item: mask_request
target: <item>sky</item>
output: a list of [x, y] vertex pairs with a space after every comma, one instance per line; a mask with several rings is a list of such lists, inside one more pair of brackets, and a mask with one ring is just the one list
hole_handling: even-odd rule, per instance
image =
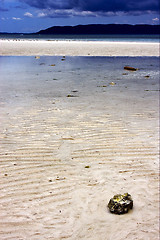
[[38, 30], [46, 29], [53, 26], [73, 26], [81, 24], [134, 24], [150, 24], [154, 25], [159, 24], [159, 0], [0, 0], [0, 32], [19, 33], [32, 33], [40, 31]]

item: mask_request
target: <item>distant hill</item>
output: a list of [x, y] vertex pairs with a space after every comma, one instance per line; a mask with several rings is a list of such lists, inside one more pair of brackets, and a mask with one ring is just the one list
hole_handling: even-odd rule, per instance
[[119, 24], [89, 24], [91, 25], [87, 25], [67, 26], [54, 26], [38, 32], [35, 34], [160, 34], [160, 25], [137, 25]]

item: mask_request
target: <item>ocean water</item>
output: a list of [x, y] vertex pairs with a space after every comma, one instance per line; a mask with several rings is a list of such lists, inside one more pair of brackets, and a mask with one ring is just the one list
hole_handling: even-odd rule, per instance
[[160, 35], [149, 35], [151, 34], [145, 35], [49, 35], [31, 34], [0, 34], [0, 39], [21, 39], [26, 40], [24, 39], [33, 40], [46, 40], [51, 41], [49, 40], [57, 41], [55, 40], [81, 41], [109, 41], [116, 42], [114, 41], [123, 42], [125, 41], [130, 42], [159, 42], [160, 38]]
[[[37, 59], [34, 57], [0, 56], [0, 102], [1, 106], [8, 104], [12, 105], [16, 104], [31, 104], [35, 101], [39, 101], [48, 104], [56, 99], [60, 99], [66, 101], [66, 96], [71, 95], [75, 95], [75, 101], [80, 101], [81, 103], [85, 101], [85, 97], [97, 95], [101, 98], [101, 94], [111, 95], [114, 100], [114, 95], [120, 94], [123, 96], [123, 100], [127, 99], [132, 95], [136, 96], [137, 93], [141, 92], [144, 98], [148, 93], [156, 94], [159, 90], [159, 57], [80, 57], [67, 57], [62, 61], [61, 56], [54, 56], [52, 57], [44, 56]], [[137, 68], [139, 69], [135, 72], [125, 71], [123, 67], [127, 65]]]

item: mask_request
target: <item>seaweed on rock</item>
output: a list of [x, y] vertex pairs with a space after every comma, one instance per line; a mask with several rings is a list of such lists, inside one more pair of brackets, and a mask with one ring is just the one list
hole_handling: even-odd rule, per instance
[[133, 208], [133, 201], [130, 194], [126, 193], [122, 194], [124, 195], [118, 194], [116, 195], [112, 198], [110, 200], [108, 204], [108, 207], [111, 213], [119, 214], [123, 214], [128, 212], [129, 210]]

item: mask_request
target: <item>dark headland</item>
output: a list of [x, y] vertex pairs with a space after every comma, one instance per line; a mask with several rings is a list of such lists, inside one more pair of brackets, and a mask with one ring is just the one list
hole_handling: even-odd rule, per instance
[[118, 24], [89, 24], [91, 25], [87, 25], [67, 26], [55, 26], [48, 28], [44, 30], [41, 30], [35, 34], [160, 34], [160, 25], [138, 25]]

